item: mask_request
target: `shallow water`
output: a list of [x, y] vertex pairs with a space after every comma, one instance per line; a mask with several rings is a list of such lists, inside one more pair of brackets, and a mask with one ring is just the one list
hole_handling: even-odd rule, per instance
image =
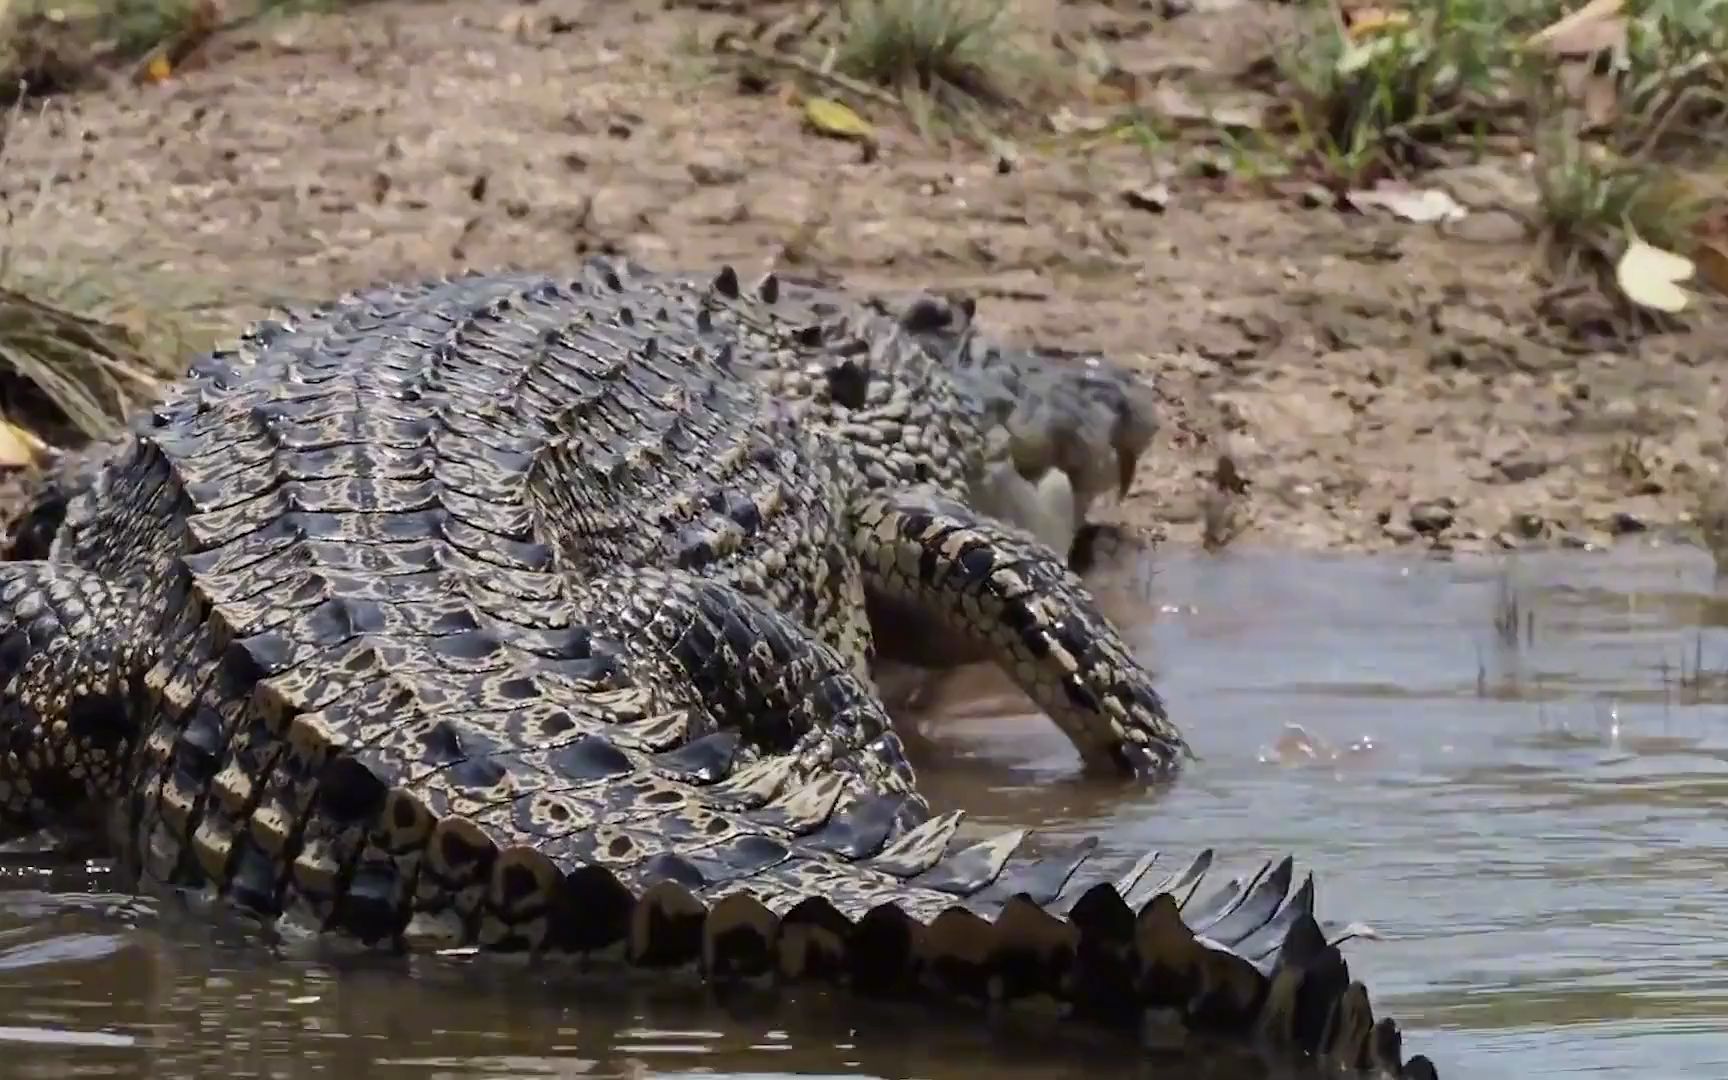
[[[937, 807], [966, 806], [975, 825], [1037, 825], [1056, 837], [1096, 832], [1123, 862], [1154, 846], [1179, 859], [1212, 845], [1226, 877], [1288, 852], [1316, 875], [1323, 918], [1368, 920], [1383, 938], [1345, 946], [1354, 974], [1368, 982], [1378, 1013], [1400, 1019], [1409, 1051], [1430, 1054], [1447, 1077], [1728, 1077], [1728, 831], [1728, 591], [1717, 591], [1708, 557], [1675, 549], [1524, 556], [1514, 563], [1231, 553], [1216, 558], [1167, 552], [1148, 581], [1099, 587], [1131, 628], [1203, 762], [1160, 797], [1072, 780], [1074, 758], [1055, 731], [991, 674], [966, 673], [942, 685], [920, 715], [923, 781]], [[918, 1077], [1115, 1075], [1132, 1071], [1105, 1046], [940, 1022], [911, 1025], [893, 1011], [857, 1013], [818, 993], [802, 994], [789, 1008], [734, 1001], [723, 1007], [648, 983], [554, 988], [523, 972], [425, 963], [410, 977], [393, 968], [276, 959], [239, 934], [117, 894], [101, 868], [14, 856], [0, 870], [0, 1076], [482, 1076], [821, 1075]], [[1515, 632], [1495, 629], [1508, 579], [1518, 604]]]

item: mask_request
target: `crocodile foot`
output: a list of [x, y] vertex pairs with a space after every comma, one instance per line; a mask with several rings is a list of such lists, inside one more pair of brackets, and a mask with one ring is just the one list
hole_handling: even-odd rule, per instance
[[870, 494], [852, 512], [853, 538], [863, 562], [866, 593], [881, 658], [935, 669], [988, 659], [1009, 675], [1063, 730], [1089, 767], [1152, 778], [1172, 775], [1191, 751], [1169, 718], [1150, 676], [1099, 609], [1080, 581], [1051, 550], [1026, 533], [985, 516], [935, 490], [917, 489]]

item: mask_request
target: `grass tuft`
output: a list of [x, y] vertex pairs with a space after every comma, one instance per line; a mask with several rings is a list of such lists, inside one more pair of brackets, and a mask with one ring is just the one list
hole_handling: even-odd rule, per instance
[[902, 93], [914, 93], [951, 106], [971, 101], [1002, 103], [1012, 99], [1012, 71], [1017, 50], [1012, 41], [1012, 23], [1005, 0], [851, 0], [844, 6], [844, 23], [834, 56], [835, 68], [849, 75]]
[[[54, 212], [51, 165], [40, 177], [19, 187], [0, 185], [0, 413], [51, 443], [70, 444], [118, 436], [129, 413], [151, 402], [193, 349], [215, 340], [214, 323], [200, 324], [197, 314], [208, 307], [172, 286], [176, 276], [144, 265], [116, 272], [112, 253], [80, 250]], [[23, 127], [21, 105], [0, 116], [0, 177], [16, 177], [8, 151]]]
[[62, 0], [0, 0], [0, 103], [88, 88], [129, 65], [154, 58], [166, 60], [172, 69], [222, 29], [236, 27], [254, 19], [313, 11], [338, 11], [364, 0]]
[[157, 46], [190, 33], [211, 17], [208, 0], [71, 0], [65, 4], [41, 0], [0, 0], [0, 102], [79, 89], [96, 84], [114, 65], [139, 58]]
[[1697, 242], [1693, 231], [1721, 190], [1690, 179], [1728, 167], [1728, 0], [1628, 0], [1612, 12], [1598, 9], [1590, 35], [1542, 33], [1585, 6], [1584, 0], [1415, 0], [1373, 7], [1352, 22], [1335, 0], [1315, 0], [1307, 28], [1279, 62], [1293, 101], [1291, 116], [1307, 159], [1339, 186], [1364, 186], [1386, 176], [1407, 176], [1479, 151], [1487, 138], [1520, 146], [1530, 154], [1544, 232], [1557, 267], [1569, 275], [1586, 262], [1597, 272], [1635, 237], [1684, 254]]

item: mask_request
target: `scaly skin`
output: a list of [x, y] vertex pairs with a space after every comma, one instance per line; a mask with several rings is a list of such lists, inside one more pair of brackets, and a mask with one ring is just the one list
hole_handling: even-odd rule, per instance
[[[1068, 697], [1062, 718], [1090, 755], [1162, 776], [1183, 746], [1138, 666], [1057, 558], [1026, 535], [977, 517], [936, 477], [913, 489], [860, 479], [849, 444], [728, 371], [721, 358], [757, 346], [698, 295], [660, 310], [625, 268], [597, 261], [569, 285], [526, 273], [370, 289], [200, 361], [71, 503], [48, 559], [0, 564], [0, 835], [97, 821], [140, 887], [199, 890], [282, 929], [375, 948], [455, 947], [698, 969], [710, 978], [834, 979], [865, 993], [1003, 1002], [1056, 1000], [1076, 1019], [1179, 1031], [1384, 1075], [1433, 1076], [1426, 1059], [1403, 1060], [1395, 1024], [1379, 1021], [1314, 918], [1311, 881], [1294, 890], [1290, 860], [1197, 900], [1210, 852], [1180, 874], [1144, 889], [1148, 859], [1116, 881], [1082, 873], [1096, 842], [1022, 861], [1023, 831], [955, 847], [959, 813], [932, 818], [865, 675], [872, 646], [861, 611], [870, 590], [913, 604], [1006, 661], [1042, 701]], [[885, 330], [868, 345], [891, 358], [901, 337]]]
[[[973, 331], [971, 303], [930, 296], [916, 296], [895, 306], [772, 275], [748, 289], [729, 268], [705, 283], [686, 275], [657, 274], [621, 260], [594, 259], [585, 267], [591, 282], [619, 286], [609, 302], [706, 341], [731, 345], [719, 358], [726, 373], [754, 383], [791, 408], [791, 423], [818, 427], [868, 489], [902, 494], [914, 488], [963, 500], [978, 511], [969, 525], [974, 543], [1019, 544], [1028, 538], [1003, 531], [1003, 524], [1021, 525], [1074, 560], [1084, 560], [1094, 525], [1085, 520], [1104, 473], [1120, 472], [1123, 488], [1154, 429], [1150, 397], [1130, 374], [1097, 358], [1052, 367], [1038, 353], [983, 344]], [[1170, 768], [1162, 743], [1183, 749], [1146, 677], [1116, 705], [1105, 700], [1096, 684], [1056, 690], [1070, 672], [1028, 668], [1023, 647], [986, 626], [957, 622], [942, 608], [959, 600], [935, 590], [914, 598], [902, 587], [870, 590], [867, 608], [838, 581], [822, 592], [827, 609], [795, 613], [837, 645], [859, 673], [867, 673], [874, 655], [870, 634], [856, 625], [867, 609], [885, 657], [931, 669], [987, 659], [1008, 665], [1031, 696], [1052, 713], [1092, 768], [1160, 773]], [[68, 501], [87, 486], [114, 446], [70, 454], [50, 471], [34, 505], [14, 528], [9, 558], [42, 558]], [[1046, 571], [1050, 609], [1076, 612], [1067, 630], [1115, 635], [1083, 614], [1092, 604], [1069, 576]], [[627, 533], [634, 508], [614, 506], [588, 512], [612, 515], [614, 534]], [[590, 443], [577, 455], [610, 452], [602, 443]], [[744, 591], [760, 596], [762, 582], [743, 582]], [[853, 524], [854, 539], [869, 538]]]

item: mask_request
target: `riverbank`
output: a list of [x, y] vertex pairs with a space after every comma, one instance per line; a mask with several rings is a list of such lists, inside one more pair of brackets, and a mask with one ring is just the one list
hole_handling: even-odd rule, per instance
[[[1310, 8], [1252, 0], [1133, 5], [1022, 3], [1017, 41], [1038, 43], [1037, 85], [960, 118], [927, 97], [857, 92], [823, 74], [821, 48], [799, 50], [799, 7], [782, 4], [374, 2], [336, 12], [276, 13], [214, 35], [176, 66], [132, 78], [132, 66], [15, 114], [1, 187], [32, 224], [7, 238], [21, 267], [79, 260], [146, 317], [185, 302], [197, 332], [378, 279], [501, 264], [554, 268], [590, 251], [621, 251], [650, 264], [788, 268], [865, 288], [945, 287], [973, 293], [991, 330], [1070, 348], [1102, 350], [1154, 378], [1167, 410], [1163, 429], [1118, 514], [1178, 541], [1357, 550], [1434, 544], [1469, 550], [1610, 542], [1621, 534], [1692, 530], [1725, 458], [1723, 298], [1700, 283], [1686, 313], [1655, 323], [1585, 266], [1561, 273], [1543, 251], [1552, 215], [1527, 149], [1503, 134], [1427, 149], [1403, 202], [1385, 199], [1387, 169], [1319, 160], [1274, 120], [1292, 93], [1266, 66], [1312, 22]], [[871, 127], [866, 138], [835, 138], [811, 129], [811, 96], [840, 100]]]

